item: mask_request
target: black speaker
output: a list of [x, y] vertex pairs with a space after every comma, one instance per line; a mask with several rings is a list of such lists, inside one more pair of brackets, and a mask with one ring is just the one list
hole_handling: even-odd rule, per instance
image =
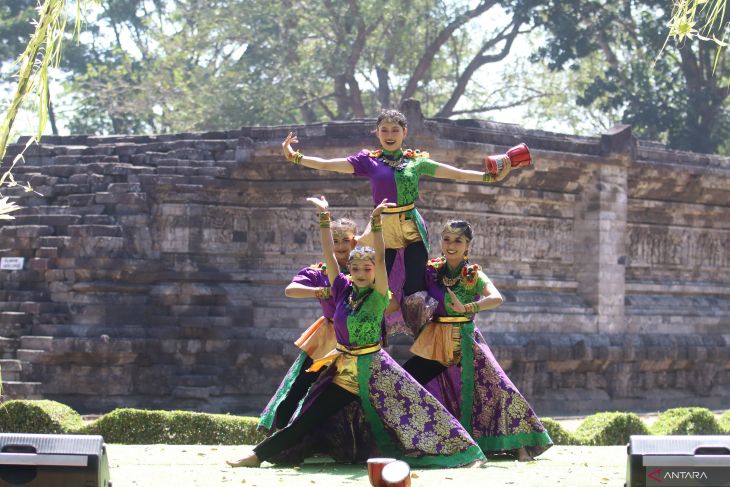
[[2, 433], [0, 437], [0, 486], [51, 487], [111, 487], [106, 449], [102, 437], [97, 435], [58, 435]]
[[631, 436], [628, 446], [627, 475], [626, 487], [693, 487], [697, 486], [708, 487], [730, 487], [730, 436], [636, 436]]

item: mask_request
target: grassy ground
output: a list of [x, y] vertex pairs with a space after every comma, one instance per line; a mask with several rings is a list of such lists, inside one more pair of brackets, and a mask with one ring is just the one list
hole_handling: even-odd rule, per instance
[[[305, 487], [309, 485], [320, 487], [359, 486], [368, 487], [369, 483], [365, 466], [336, 465], [329, 463], [308, 463], [296, 468], [276, 468], [268, 464], [259, 469], [231, 468], [224, 464], [224, 460], [238, 458], [249, 451], [251, 447], [219, 446], [180, 446], [158, 445], [141, 446], [109, 445], [108, 449], [113, 487], [211, 487], [218, 486], [275, 487]], [[521, 463], [510, 460], [496, 460], [479, 469], [440, 469], [412, 471], [411, 485], [415, 487], [428, 486], [448, 487], [480, 485], [522, 487], [549, 487], [553, 486], [582, 487], [623, 486], [625, 480], [626, 448], [622, 446], [600, 447], [554, 446], [533, 462]]]

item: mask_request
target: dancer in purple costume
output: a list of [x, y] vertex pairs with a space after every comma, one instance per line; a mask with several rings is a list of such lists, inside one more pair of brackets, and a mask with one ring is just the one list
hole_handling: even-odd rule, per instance
[[[422, 299], [415, 298], [409, 301], [409, 296], [424, 290], [424, 270], [429, 255], [427, 225], [414, 205], [419, 196], [419, 178], [423, 176], [459, 181], [470, 181], [490, 183], [504, 179], [513, 168], [531, 164], [529, 152], [524, 144], [509, 150], [507, 155], [488, 157], [485, 161], [487, 171], [483, 172], [462, 169], [431, 160], [428, 153], [411, 149], [403, 150], [402, 146], [408, 132], [406, 116], [395, 110], [384, 110], [377, 119], [375, 132], [382, 148], [374, 151], [363, 150], [346, 158], [325, 159], [306, 155], [292, 149], [291, 144], [298, 143], [297, 137], [291, 132], [281, 144], [286, 159], [296, 164], [315, 169], [351, 174], [369, 179], [374, 205], [384, 199], [398, 204], [385, 210], [383, 217], [383, 237], [385, 241], [387, 270], [390, 274], [398, 250], [402, 249], [405, 269], [405, 278], [402, 291], [403, 297], [403, 310], [407, 321], [412, 321], [408, 315], [410, 308], [420, 309]], [[394, 289], [396, 296], [400, 295], [400, 289]], [[368, 240], [367, 230], [363, 239]]]
[[275, 461], [287, 450], [296, 447], [312, 430], [329, 428], [328, 418], [350, 404], [359, 401], [380, 453], [385, 455], [402, 457], [412, 465], [450, 467], [481, 464], [485, 459], [482, 452], [458, 421], [430, 394], [409, 375], [381, 348], [381, 322], [388, 303], [387, 275], [385, 271], [384, 248], [380, 215], [388, 205], [386, 199], [373, 210], [371, 224], [375, 249], [360, 246], [351, 252], [348, 266], [351, 277], [338, 272], [332, 245], [329, 214], [325, 199], [309, 198], [320, 210], [321, 235], [327, 270], [336, 304], [334, 323], [337, 345], [330, 355], [315, 362], [311, 369], [316, 371], [321, 366], [329, 366], [306, 395], [302, 406], [288, 425], [257, 445], [251, 455], [229, 464], [236, 467], [258, 467], [263, 460]]
[[465, 221], [451, 220], [443, 228], [441, 244], [443, 256], [429, 261], [426, 270], [426, 285], [429, 295], [438, 301], [433, 318], [421, 331], [410, 350], [416, 355], [404, 363], [404, 367], [420, 384], [428, 384], [427, 388], [456, 416], [486, 454], [512, 451], [520, 461], [529, 461], [553, 445], [548, 433], [526, 400], [510, 380], [493, 355], [479, 329], [474, 324], [474, 314], [495, 308], [503, 302], [501, 294], [479, 266], [468, 261], [468, 248], [473, 237], [470, 225]]
[[[309, 388], [319, 375], [315, 372], [307, 372], [313, 361], [321, 358], [332, 350], [337, 345], [332, 320], [335, 309], [335, 302], [331, 292], [325, 264], [320, 262], [301, 269], [295, 276], [285, 290], [286, 297], [318, 299], [323, 314], [299, 338], [295, 344], [301, 351], [262, 413], [259, 422], [259, 428], [266, 431], [285, 427]], [[333, 249], [340, 272], [346, 272], [349, 254], [356, 244], [357, 225], [354, 221], [344, 218], [332, 221]]]

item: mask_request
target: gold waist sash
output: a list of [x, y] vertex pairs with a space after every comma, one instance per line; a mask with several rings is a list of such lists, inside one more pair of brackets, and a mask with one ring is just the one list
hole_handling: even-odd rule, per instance
[[348, 347], [337, 342], [336, 348], [325, 356], [315, 361], [307, 370], [307, 372], [317, 372], [323, 367], [331, 365], [340, 355], [345, 354], [352, 356], [357, 356], [370, 354], [379, 351], [382, 347], [382, 343], [377, 343], [363, 346], [353, 347]]
[[392, 207], [386, 207], [383, 211], [383, 213], [389, 214], [390, 213], [400, 213], [408, 211], [414, 208], [415, 208], [415, 203], [405, 205]]
[[435, 316], [432, 321], [436, 323], [464, 323], [473, 321], [473, 318], [468, 317], [464, 316]]
[[382, 344], [378, 343], [362, 346], [350, 347], [337, 343], [336, 348], [337, 350], [350, 355], [356, 355], [354, 356], [364, 355], [376, 352], [382, 348]]

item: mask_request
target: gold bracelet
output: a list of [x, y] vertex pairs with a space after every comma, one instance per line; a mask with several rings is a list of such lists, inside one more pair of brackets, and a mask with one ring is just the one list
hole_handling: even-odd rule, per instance
[[329, 287], [320, 287], [315, 289], [315, 296], [317, 299], [326, 300], [330, 298], [331, 296], [331, 288]]
[[376, 216], [378, 217], [371, 217], [371, 231], [374, 232], [381, 232], [382, 230], [382, 221], [380, 216]]
[[464, 305], [466, 309], [466, 312], [470, 314], [475, 314], [479, 312], [480, 310], [478, 303], [474, 302], [471, 302]]
[[300, 151], [296, 150], [298, 151], [292, 153], [287, 156], [287, 159], [291, 162], [296, 165], [300, 165], [303, 157], [303, 155]]
[[486, 172], [484, 172], [483, 176], [482, 181], [486, 183], [491, 183], [496, 181], [495, 177], [491, 174]]
[[319, 220], [320, 228], [330, 228], [331, 220], [330, 213], [325, 211], [323, 211], [319, 213]]

